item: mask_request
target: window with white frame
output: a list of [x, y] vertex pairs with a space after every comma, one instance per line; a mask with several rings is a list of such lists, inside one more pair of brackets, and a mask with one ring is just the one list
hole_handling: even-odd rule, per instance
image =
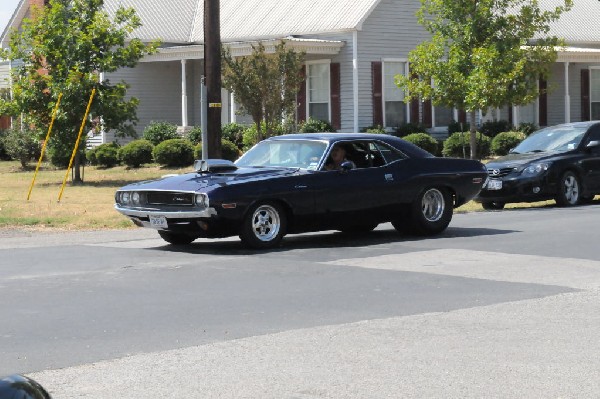
[[406, 71], [406, 62], [396, 61], [383, 61], [383, 94], [384, 116], [384, 127], [397, 127], [407, 122], [407, 107], [404, 101], [405, 96], [404, 91], [395, 84], [395, 75], [405, 75]]
[[600, 69], [592, 68], [590, 71], [590, 93], [591, 115], [591, 120], [595, 120], [600, 119]]
[[315, 119], [327, 121], [331, 121], [330, 112], [330, 67], [329, 63], [320, 62], [318, 63], [311, 63], [307, 65], [308, 74], [307, 81], [308, 99], [307, 116]]

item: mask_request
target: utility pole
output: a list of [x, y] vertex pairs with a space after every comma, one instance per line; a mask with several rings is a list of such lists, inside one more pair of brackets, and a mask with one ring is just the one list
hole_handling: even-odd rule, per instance
[[205, 158], [221, 158], [221, 111], [222, 107], [221, 100], [221, 47], [220, 38], [220, 0], [204, 0], [204, 61], [208, 108], [207, 111], [207, 122], [208, 156]]

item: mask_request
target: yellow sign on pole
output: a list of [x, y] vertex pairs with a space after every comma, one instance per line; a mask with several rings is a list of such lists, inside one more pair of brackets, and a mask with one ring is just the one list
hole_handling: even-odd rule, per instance
[[45, 149], [49, 140], [56, 115], [58, 109], [60, 104], [61, 100], [63, 94], [61, 92], [58, 97], [57, 102], [54, 109], [48, 131], [44, 142], [42, 147], [41, 152], [36, 168], [33, 179], [30, 186], [27, 198], [27, 201], [29, 201], [32, 190], [42, 161], [44, 155]]
[[220, 108], [222, 107], [222, 103], [209, 103], [209, 108]]
[[91, 105], [97, 88], [94, 88], [91, 93], [87, 107], [82, 122], [76, 142], [70, 160], [62, 185], [60, 193], [59, 192], [58, 203], [61, 200], [64, 189], [68, 175], [69, 171], [70, 170], [80, 142], [80, 140]]

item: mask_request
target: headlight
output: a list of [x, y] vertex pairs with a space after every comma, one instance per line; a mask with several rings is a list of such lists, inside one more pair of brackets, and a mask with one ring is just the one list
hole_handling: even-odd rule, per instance
[[139, 205], [140, 203], [140, 193], [138, 192], [133, 192], [131, 196], [131, 199], [134, 204]]
[[130, 193], [126, 191], [121, 194], [121, 202], [124, 204], [129, 204], [130, 200]]
[[207, 208], [209, 205], [209, 200], [207, 195], [205, 194], [197, 194], [195, 198], [196, 206]]
[[548, 170], [551, 164], [547, 163], [536, 163], [530, 165], [523, 170], [523, 174], [530, 175], [537, 175], [542, 173]]

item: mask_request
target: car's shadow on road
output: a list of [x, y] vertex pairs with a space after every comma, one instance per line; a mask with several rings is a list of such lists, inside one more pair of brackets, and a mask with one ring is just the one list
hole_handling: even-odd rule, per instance
[[239, 240], [199, 240], [191, 244], [182, 246], [168, 245], [152, 248], [154, 250], [185, 253], [223, 255], [233, 256], [238, 255], [251, 255], [283, 252], [306, 249], [327, 248], [352, 248], [386, 244], [416, 242], [426, 240], [431, 240], [463, 238], [502, 235], [517, 232], [516, 230], [507, 230], [484, 228], [449, 227], [446, 231], [436, 236], [424, 237], [398, 234], [393, 228], [388, 229], [382, 228], [368, 233], [358, 234], [349, 234], [333, 231], [292, 235], [286, 236], [279, 247], [267, 250], [254, 250], [245, 248]]

